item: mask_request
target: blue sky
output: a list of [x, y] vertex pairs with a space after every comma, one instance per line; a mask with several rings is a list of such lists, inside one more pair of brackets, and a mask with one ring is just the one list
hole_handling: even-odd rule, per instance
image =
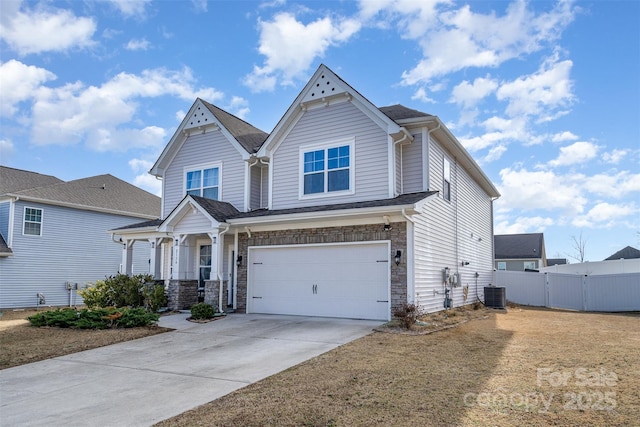
[[640, 1], [474, 1], [470, 2], [399, 0], [358, 1], [124, 1], [0, 1], [0, 164], [56, 176], [68, 180], [109, 173], [159, 195], [160, 182], [146, 174], [197, 96], [242, 118], [269, 133], [320, 63], [324, 63], [378, 107], [399, 103], [441, 117], [503, 194], [495, 205], [495, 233], [544, 232], [548, 257], [576, 256], [572, 236], [586, 241], [586, 260], [599, 261], [627, 245], [640, 246]]

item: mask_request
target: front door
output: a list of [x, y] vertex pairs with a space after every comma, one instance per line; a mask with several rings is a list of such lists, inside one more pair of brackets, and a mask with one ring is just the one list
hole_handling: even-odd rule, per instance
[[198, 291], [198, 301], [203, 303], [204, 299], [204, 293], [205, 281], [210, 279], [212, 260], [212, 245], [199, 245], [199, 262]]

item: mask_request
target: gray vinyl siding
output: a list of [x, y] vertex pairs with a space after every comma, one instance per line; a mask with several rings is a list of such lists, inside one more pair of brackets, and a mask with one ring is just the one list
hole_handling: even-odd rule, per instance
[[[69, 304], [69, 293], [65, 288], [65, 283], [69, 281], [83, 286], [117, 273], [122, 261], [122, 245], [113, 242], [107, 230], [139, 222], [140, 218], [113, 215], [41, 204], [16, 202], [13, 229], [13, 256], [0, 258], [0, 308], [23, 307], [35, 307], [37, 292], [45, 295], [47, 305], [60, 306]], [[43, 209], [42, 236], [26, 236], [21, 233], [25, 206]], [[134, 274], [149, 273], [149, 244], [145, 242], [136, 242], [134, 246], [134, 256], [133, 269]], [[73, 291], [73, 303], [81, 305], [82, 299]]]
[[268, 170], [266, 166], [260, 166], [256, 165], [251, 168], [250, 175], [250, 209], [253, 210], [266, 207], [268, 198]]
[[[349, 101], [324, 107], [312, 109], [304, 113], [273, 155], [272, 209], [278, 209], [379, 199], [388, 197], [389, 188], [388, 163], [388, 138], [386, 132], [374, 123]], [[355, 163], [355, 194], [299, 200], [299, 176], [300, 172], [299, 155], [299, 147], [309, 144], [320, 144], [355, 137], [355, 149], [351, 155]]]
[[422, 157], [422, 135], [420, 134], [414, 136], [414, 140], [412, 143], [401, 146], [402, 154], [402, 194], [411, 193], [423, 191], [423, 171], [427, 169], [422, 167], [423, 162]]
[[164, 217], [168, 216], [171, 212], [186, 195], [184, 179], [185, 168], [189, 169], [203, 165], [220, 162], [222, 166], [222, 173], [220, 177], [220, 200], [231, 203], [240, 211], [245, 210], [244, 203], [244, 161], [240, 153], [224, 136], [220, 131], [213, 131], [208, 133], [189, 136], [180, 148], [178, 152], [166, 170], [164, 178], [163, 211]]
[[525, 271], [525, 262], [535, 262], [535, 269], [542, 268], [540, 259], [521, 259], [517, 260], [496, 260], [494, 266], [498, 270], [498, 262], [506, 262], [506, 271]]
[[4, 202], [0, 202], [0, 233], [9, 245], [9, 237], [8, 233], [9, 227], [9, 216], [11, 204], [8, 200]]
[[203, 230], [211, 229], [211, 222], [203, 215], [199, 212], [188, 212], [184, 217], [180, 219], [179, 223], [175, 226], [173, 230], [174, 234], [180, 234], [199, 233]]
[[[443, 310], [444, 294], [442, 272], [445, 267], [449, 267], [451, 273], [460, 273], [460, 286], [453, 289], [451, 296], [455, 307], [476, 301], [477, 296], [483, 299], [483, 287], [492, 282], [493, 273], [492, 246], [492, 204], [490, 198], [455, 160], [449, 156], [451, 163], [451, 202], [444, 200], [441, 194], [426, 203], [424, 213], [415, 217], [414, 238], [415, 262], [415, 284], [416, 300], [423, 310], [430, 312]], [[429, 181], [432, 185], [431, 190], [442, 190], [443, 159], [446, 153], [438, 142], [432, 141], [429, 145]], [[468, 286], [469, 290], [466, 302], [463, 296], [463, 289]], [[468, 266], [462, 266], [463, 261], [469, 262]], [[479, 273], [476, 286], [475, 272]]]

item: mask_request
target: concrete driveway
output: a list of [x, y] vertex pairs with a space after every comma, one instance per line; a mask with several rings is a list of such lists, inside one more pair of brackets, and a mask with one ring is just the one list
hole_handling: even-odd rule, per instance
[[373, 321], [272, 315], [232, 314], [223, 319], [205, 324], [196, 324], [186, 321], [186, 313], [162, 317], [160, 325], [177, 329], [171, 332], [0, 371], [0, 426], [148, 426], [215, 399], [370, 333], [380, 322]]

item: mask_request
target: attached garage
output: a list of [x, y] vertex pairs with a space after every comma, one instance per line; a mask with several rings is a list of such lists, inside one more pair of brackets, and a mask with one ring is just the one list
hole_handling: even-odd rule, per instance
[[299, 315], [385, 320], [389, 319], [390, 307], [390, 248], [388, 240], [383, 242], [369, 242], [259, 247], [248, 247], [248, 312], [257, 313]]

